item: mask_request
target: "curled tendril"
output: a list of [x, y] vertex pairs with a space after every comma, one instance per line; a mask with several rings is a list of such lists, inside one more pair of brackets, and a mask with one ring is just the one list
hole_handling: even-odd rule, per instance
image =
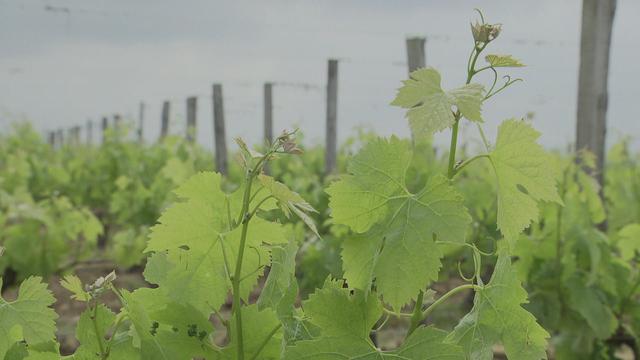
[[476, 276], [475, 272], [471, 277], [469, 277], [465, 276], [462, 270], [461, 266], [461, 262], [459, 261], [457, 264], [459, 276], [465, 281], [469, 282], [473, 282]]

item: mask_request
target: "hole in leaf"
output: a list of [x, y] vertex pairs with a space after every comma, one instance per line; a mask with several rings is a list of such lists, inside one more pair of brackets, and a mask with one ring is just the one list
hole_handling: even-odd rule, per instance
[[528, 191], [523, 185], [519, 184], [518, 184], [516, 186], [519, 191], [527, 195], [529, 195]]

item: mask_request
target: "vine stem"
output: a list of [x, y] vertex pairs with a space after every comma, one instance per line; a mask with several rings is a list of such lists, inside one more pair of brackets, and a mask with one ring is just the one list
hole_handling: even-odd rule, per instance
[[419, 325], [424, 318], [421, 313], [422, 312], [422, 308], [424, 296], [424, 292], [421, 290], [418, 295], [411, 320], [410, 326], [408, 331], [407, 336], [410, 336], [413, 332]]
[[476, 291], [482, 290], [482, 287], [474, 284], [465, 284], [452, 289], [439, 298], [423, 311], [421, 315], [422, 319], [428, 317], [435, 309], [437, 307], [448, 299], [456, 294], [465, 290], [472, 289]]
[[93, 314], [91, 315], [91, 319], [93, 324], [99, 349], [100, 355], [100, 359], [104, 360], [107, 359], [108, 355], [104, 350], [103, 339], [99, 331], [99, 327], [97, 321], [97, 317], [98, 307], [97, 300], [94, 304], [93, 310]]
[[[450, 146], [449, 154], [448, 171], [448, 178], [452, 179], [455, 174], [455, 160], [457, 144], [458, 133], [459, 123], [461, 118], [461, 114], [459, 110], [454, 114], [454, 123], [452, 127], [451, 141]], [[467, 70], [467, 74], [466, 85], [470, 83], [473, 77], [476, 73], [475, 68], [476, 63], [479, 56], [486, 46], [487, 42], [481, 45], [476, 44], [474, 46], [474, 51], [472, 51], [472, 56], [470, 64]]]
[[255, 212], [249, 213], [249, 207], [253, 198], [251, 192], [253, 181], [260, 172], [266, 159], [270, 157], [275, 150], [272, 149], [260, 159], [253, 168], [249, 170], [246, 176], [246, 186], [244, 191], [242, 209], [239, 215], [239, 221], [242, 225], [241, 235], [237, 258], [235, 267], [234, 274], [231, 280], [232, 284], [233, 296], [232, 310], [234, 314], [236, 322], [237, 352], [237, 360], [244, 360], [244, 346], [242, 326], [242, 310], [240, 292], [240, 287], [243, 258], [246, 245], [247, 235], [249, 223], [252, 217]]
[[232, 279], [233, 299], [232, 309], [234, 313], [236, 324], [237, 350], [237, 356], [238, 360], [244, 360], [244, 349], [242, 325], [242, 315], [240, 293], [240, 286], [242, 265], [244, 252], [247, 236], [248, 227], [250, 218], [248, 210], [249, 206], [251, 191], [254, 175], [252, 170], [247, 176], [247, 184], [243, 196], [243, 202], [241, 214], [241, 221], [242, 225], [241, 236], [234, 274]]

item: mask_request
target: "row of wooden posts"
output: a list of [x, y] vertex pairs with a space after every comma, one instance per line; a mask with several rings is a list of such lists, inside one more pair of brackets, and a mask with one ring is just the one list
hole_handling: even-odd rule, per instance
[[[597, 179], [602, 183], [605, 153], [606, 116], [608, 101], [608, 72], [612, 27], [617, 0], [583, 0], [580, 54], [580, 68], [578, 90], [578, 107], [576, 133], [576, 148], [589, 150], [597, 156]], [[326, 91], [326, 145], [325, 170], [328, 174], [336, 168], [337, 142], [338, 87], [338, 59], [329, 59], [328, 64]], [[227, 150], [223, 102], [223, 89], [221, 84], [213, 84], [213, 113], [216, 169], [224, 174], [227, 170]], [[408, 72], [425, 66], [425, 37], [414, 37], [406, 40]], [[264, 83], [264, 139], [270, 142], [273, 138], [273, 83]], [[196, 122], [197, 97], [188, 97], [187, 102], [187, 131], [186, 136], [189, 141], [196, 141]], [[162, 106], [160, 140], [168, 135], [169, 127], [170, 101], [165, 101]], [[49, 133], [49, 141], [53, 147], [64, 143], [64, 131], [59, 129]], [[80, 126], [75, 126], [68, 130], [69, 143], [80, 143]], [[137, 136], [142, 142], [145, 105], [141, 103]], [[92, 141], [93, 124], [90, 120], [86, 126], [88, 144]], [[117, 128], [123, 119], [120, 115], [114, 115], [113, 122]], [[108, 118], [104, 117], [102, 121], [103, 135], [109, 124]]]
[[[325, 169], [326, 173], [332, 173], [336, 167], [337, 147], [338, 89], [338, 70], [339, 60], [329, 58], [327, 72], [326, 97], [326, 106]], [[216, 169], [223, 174], [227, 173], [228, 167], [227, 144], [226, 140], [223, 95], [223, 84], [215, 83], [212, 90], [213, 112], [214, 152]], [[409, 72], [425, 66], [425, 37], [413, 37], [406, 39], [408, 68]], [[266, 82], [263, 89], [263, 119], [264, 123], [263, 136], [266, 142], [273, 141], [273, 83]], [[65, 143], [76, 145], [81, 142], [80, 138], [81, 126], [73, 126], [67, 130], [66, 137], [63, 128], [48, 133], [49, 141], [52, 147], [60, 146]], [[186, 99], [186, 120], [187, 124], [185, 137], [187, 141], [196, 141], [198, 97], [193, 96]], [[169, 126], [171, 106], [170, 101], [164, 101], [162, 105], [159, 141], [169, 135]], [[137, 138], [141, 143], [144, 137], [143, 128], [145, 112], [145, 103], [140, 103], [137, 128]], [[86, 143], [90, 145], [93, 141], [93, 121], [87, 121], [85, 129]], [[102, 138], [104, 142], [109, 123], [109, 117], [103, 117], [101, 122]], [[113, 117], [113, 125], [117, 130], [122, 124], [122, 116], [116, 113]]]

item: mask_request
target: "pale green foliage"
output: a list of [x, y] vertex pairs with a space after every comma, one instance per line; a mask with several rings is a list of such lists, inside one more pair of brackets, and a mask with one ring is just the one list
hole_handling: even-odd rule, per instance
[[[88, 307], [81, 315], [76, 328], [76, 337], [81, 345], [74, 354], [74, 358], [88, 358], [95, 357], [95, 354], [100, 353], [100, 348], [105, 346], [104, 338], [111, 326], [115, 320], [116, 316], [110, 309], [100, 303], [96, 308]], [[102, 344], [98, 344], [98, 338], [102, 340]]]
[[[225, 194], [220, 188], [221, 176], [215, 173], [201, 173], [194, 176], [176, 190], [176, 194], [187, 201], [174, 204], [163, 213], [159, 220], [159, 224], [152, 228], [147, 251], [167, 251], [163, 271], [167, 272], [163, 277], [155, 273], [151, 274], [153, 280], [175, 301], [189, 304], [207, 313], [223, 304], [231, 285], [228, 275], [235, 266], [241, 231], [240, 227], [234, 227], [234, 220], [228, 210], [238, 209], [237, 196]], [[281, 225], [254, 217], [249, 228], [246, 246], [251, 250], [244, 253], [241, 287], [242, 296], [246, 299], [262, 273], [263, 268], [269, 264], [269, 249], [266, 245], [287, 242]], [[233, 216], [238, 213], [233, 210]]]
[[554, 158], [541, 147], [536, 141], [540, 134], [524, 121], [512, 119], [504, 122], [500, 125], [495, 148], [490, 154], [490, 158], [496, 172], [498, 192], [498, 207], [497, 224], [500, 231], [509, 242], [514, 244], [519, 233], [529, 226], [531, 222], [538, 218], [538, 201], [552, 201], [563, 204], [556, 190], [556, 180], [559, 175], [559, 170]]
[[416, 194], [409, 193], [404, 183], [405, 173], [411, 159], [409, 144], [394, 137], [388, 140], [378, 138], [366, 145], [351, 161], [348, 168], [350, 173], [331, 185], [326, 191], [331, 196], [330, 205], [335, 222], [346, 225], [359, 234], [346, 240], [343, 247], [344, 275], [350, 287], [368, 291], [374, 281], [385, 301], [397, 308], [409, 302], [428, 282], [436, 279], [441, 265], [440, 260], [442, 253], [434, 239], [447, 242], [464, 242], [466, 227], [470, 219], [461, 197], [449, 184], [447, 179], [440, 175], [430, 178], [424, 188]]
[[[8, 301], [0, 297], [0, 358], [4, 358], [5, 354], [12, 345], [17, 342], [23, 340], [29, 345], [35, 345], [45, 343], [54, 340], [55, 326], [55, 320], [57, 316], [51, 306], [55, 300], [40, 277], [30, 277], [23, 281], [20, 286], [18, 296], [15, 301]], [[0, 277], [0, 288], [2, 285], [2, 280]]]
[[598, 338], [602, 339], [606, 339], [617, 329], [618, 322], [613, 311], [602, 301], [603, 294], [597, 289], [592, 288], [580, 282], [578, 278], [574, 277], [574, 281], [568, 282], [569, 296], [568, 301], [572, 308], [579, 312], [587, 322]]
[[[249, 359], [261, 349], [257, 359], [272, 360], [280, 359], [283, 335], [283, 330], [279, 320], [275, 312], [268, 308], [260, 311], [256, 305], [251, 305], [243, 308], [242, 330], [243, 334], [245, 359]], [[231, 343], [223, 350], [229, 359], [236, 359], [235, 355], [237, 350], [237, 341], [234, 330], [232, 330]], [[231, 322], [231, 329], [235, 329], [236, 323], [234, 317]]]
[[172, 302], [168, 302], [159, 290], [142, 288], [132, 293], [123, 292], [125, 311], [132, 324], [133, 340], [133, 346], [139, 349], [140, 359], [160, 359], [164, 360], [200, 357], [213, 357], [211, 349], [204, 344], [214, 329], [207, 319], [200, 312], [189, 306], [180, 305]]
[[369, 334], [372, 328], [382, 313], [382, 306], [375, 296], [365, 297], [361, 290], [351, 295], [349, 290], [341, 288], [340, 283], [328, 280], [323, 288], [310, 297], [303, 305], [306, 315], [310, 316], [310, 321], [321, 329], [321, 335], [313, 340], [298, 341], [295, 346], [287, 348], [285, 359], [328, 359], [410, 359], [464, 359], [460, 348], [456, 345], [443, 343], [445, 332], [431, 328], [420, 328], [414, 332], [400, 348], [391, 352], [382, 352], [375, 348], [369, 339]]
[[524, 67], [525, 65], [511, 55], [502, 55], [490, 54], [485, 56], [485, 60], [493, 67]]
[[341, 282], [327, 280], [322, 289], [317, 290], [303, 305], [305, 315], [309, 317], [311, 323], [319, 327], [323, 336], [334, 337], [351, 336], [366, 339], [371, 329], [382, 314], [382, 305], [376, 296], [365, 296], [363, 291], [356, 290], [354, 295], [350, 295], [350, 290], [342, 287]]
[[89, 294], [86, 292], [80, 279], [75, 275], [66, 275], [60, 283], [65, 289], [69, 290], [72, 294], [71, 298], [78, 301], [88, 301], [90, 298]]
[[476, 293], [473, 309], [460, 322], [449, 336], [448, 340], [461, 345], [468, 359], [477, 360], [488, 360], [493, 359], [493, 346], [500, 343], [504, 345], [506, 354], [509, 359], [528, 360], [546, 359], [546, 339], [550, 335], [535, 321], [537, 320], [520, 305], [527, 302], [527, 293], [521, 286], [516, 273], [511, 264], [511, 260], [507, 252], [503, 249], [500, 253], [492, 278], [485, 288]]
[[270, 193], [277, 201], [278, 206], [285, 215], [286, 217], [290, 217], [292, 212], [297, 216], [318, 236], [319, 236], [315, 223], [313, 221], [307, 213], [317, 211], [297, 193], [291, 190], [284, 184], [266, 175], [262, 174], [257, 177], [260, 182]]
[[441, 88], [441, 78], [439, 72], [432, 68], [422, 68], [410, 73], [410, 79], [403, 81], [403, 86], [398, 90], [398, 94], [391, 104], [409, 109], [406, 115], [409, 121], [414, 136], [419, 137], [440, 131], [452, 126], [455, 120], [452, 107], [456, 107], [465, 118], [478, 122], [482, 122], [480, 110], [484, 97], [484, 87], [479, 84], [468, 84], [450, 91], [446, 92]]
[[620, 250], [621, 255], [624, 260], [630, 260], [634, 258], [640, 250], [640, 224], [630, 224], [622, 228], [618, 233], [618, 240], [617, 245]]

